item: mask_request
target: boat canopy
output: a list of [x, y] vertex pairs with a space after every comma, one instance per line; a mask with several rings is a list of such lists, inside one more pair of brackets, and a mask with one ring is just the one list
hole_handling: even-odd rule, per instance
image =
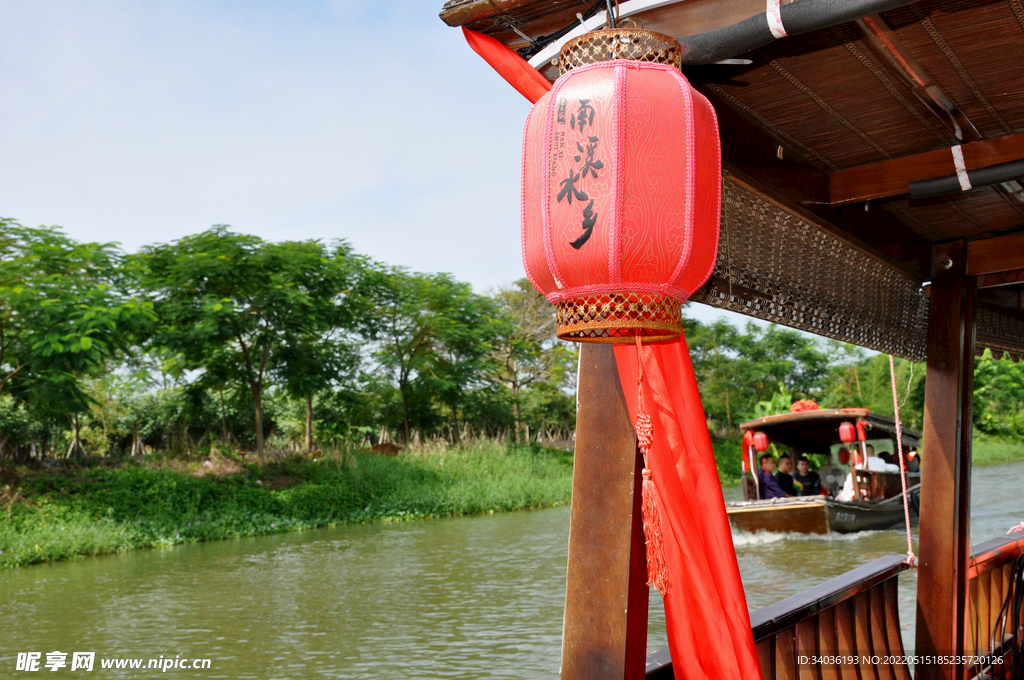
[[[770, 440], [796, 449], [801, 452], [828, 454], [833, 444], [839, 442], [839, 426], [844, 422], [864, 421], [869, 439], [888, 438], [896, 440], [896, 426], [893, 418], [875, 413], [863, 408], [846, 408], [842, 409], [824, 409], [768, 416], [741, 423], [741, 429], [763, 432]], [[920, 446], [921, 433], [904, 428], [902, 432], [904, 449]]]

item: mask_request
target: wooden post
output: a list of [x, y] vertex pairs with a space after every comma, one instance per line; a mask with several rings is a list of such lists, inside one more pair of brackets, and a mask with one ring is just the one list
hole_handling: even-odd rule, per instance
[[562, 680], [643, 680], [645, 672], [649, 589], [646, 583], [646, 557], [641, 515], [641, 461], [611, 345], [583, 344], [581, 349], [576, 440], [561, 669]]
[[[960, 655], [964, 653], [964, 627], [967, 602], [967, 557], [970, 546], [969, 519], [974, 352], [975, 279], [966, 275], [966, 243], [960, 241], [933, 247], [933, 271], [930, 295], [930, 310], [923, 441], [919, 544], [918, 600], [915, 654], [920, 655]], [[964, 668], [953, 665], [922, 664], [915, 667], [917, 680], [951, 680], [961, 677]]]

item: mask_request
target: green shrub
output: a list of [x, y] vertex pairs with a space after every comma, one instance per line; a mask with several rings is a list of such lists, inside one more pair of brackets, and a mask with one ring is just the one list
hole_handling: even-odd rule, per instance
[[468, 448], [455, 448], [428, 454], [387, 457], [363, 453], [348, 453], [335, 459], [316, 461], [296, 458], [259, 468], [248, 464], [241, 473], [221, 477], [134, 465], [27, 474], [18, 490], [29, 502], [12, 504], [10, 520], [0, 514], [0, 566], [6, 567], [162, 545], [272, 533], [347, 522], [391, 521], [503, 511], [568, 503], [571, 491], [572, 454], [533, 447], [508, 447], [487, 443]]

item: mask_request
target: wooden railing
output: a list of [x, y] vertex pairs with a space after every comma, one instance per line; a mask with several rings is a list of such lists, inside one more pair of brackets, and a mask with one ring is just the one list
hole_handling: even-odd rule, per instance
[[[831, 678], [846, 677], [852, 667], [809, 663], [814, 656], [855, 656], [862, 660], [877, 656], [880, 663], [861, 669], [859, 676], [897, 680], [911, 680], [906, 665], [885, 663], [887, 657], [902, 657], [903, 649], [897, 606], [897, 575], [909, 568], [901, 556], [881, 558], [751, 614], [751, 622], [764, 679]], [[671, 680], [673, 676], [668, 649], [663, 649], [648, 656], [646, 677], [650, 680]]]
[[[1013, 639], [1009, 619], [996, 631], [1002, 606], [1010, 590], [1013, 564], [1024, 548], [1024, 539], [1006, 537], [993, 540], [976, 546], [972, 552], [968, 574], [969, 588], [965, 648], [968, 654], [1003, 656], [1003, 664], [994, 664], [989, 668], [977, 668], [975, 675], [996, 679], [1009, 678], [1008, 657], [1009, 643]], [[993, 638], [994, 633], [1003, 639]]]

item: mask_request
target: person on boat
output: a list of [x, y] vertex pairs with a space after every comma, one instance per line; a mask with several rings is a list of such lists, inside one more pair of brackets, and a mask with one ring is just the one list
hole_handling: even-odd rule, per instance
[[896, 463], [892, 454], [888, 451], [884, 451], [877, 455], [882, 460], [887, 464], [891, 465], [895, 465]]
[[793, 469], [792, 459], [787, 453], [780, 456], [778, 463], [778, 471], [776, 474], [776, 480], [779, 486], [786, 496], [796, 497], [800, 495], [800, 489], [795, 486], [794, 479], [792, 475]]
[[908, 472], [916, 473], [920, 471], [920, 456], [918, 451], [915, 448], [910, 450], [907, 454], [906, 468]]
[[886, 461], [884, 458], [875, 455], [875, 450], [872, 444], [866, 444], [867, 459], [862, 468], [870, 471], [883, 472], [899, 472], [899, 467]]
[[797, 472], [793, 474], [794, 485], [800, 485], [800, 496], [816, 496], [821, 495], [822, 489], [821, 479], [818, 473], [810, 470], [810, 460], [805, 456], [800, 456], [797, 462]]
[[774, 458], [769, 454], [763, 454], [760, 459], [761, 467], [758, 471], [758, 478], [760, 489], [761, 499], [781, 498], [787, 496], [781, 488], [773, 475], [776, 465]]

